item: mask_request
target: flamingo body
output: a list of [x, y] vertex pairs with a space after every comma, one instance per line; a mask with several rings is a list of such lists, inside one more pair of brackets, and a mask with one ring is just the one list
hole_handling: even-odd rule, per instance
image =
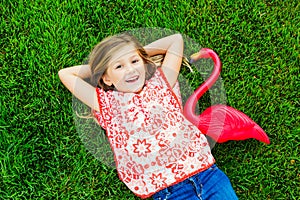
[[252, 120], [245, 114], [229, 106], [223, 105], [215, 105], [208, 108], [202, 113], [198, 117], [195, 113], [195, 109], [197, 102], [206, 91], [214, 84], [218, 77], [220, 73], [221, 69], [221, 64], [220, 60], [218, 56], [215, 52], [210, 49], [205, 48], [196, 53], [191, 56], [191, 62], [195, 61], [201, 58], [211, 58], [214, 62], [214, 68], [212, 73], [210, 77], [198, 88], [195, 91], [188, 99], [185, 104], [183, 112], [186, 118], [196, 126], [203, 133], [207, 135], [217, 142], [220, 143], [226, 142], [230, 140], [243, 140], [253, 138], [265, 143], [269, 144], [270, 142], [268, 137], [261, 127]]
[[256, 139], [262, 142], [269, 144], [270, 142], [268, 137], [261, 127], [258, 125], [246, 115], [240, 111], [237, 110], [229, 106], [221, 105], [215, 105], [208, 108], [202, 113], [198, 116], [198, 120], [191, 123], [197, 126], [200, 131], [219, 143], [226, 142], [230, 140], [243, 140], [251, 138]]

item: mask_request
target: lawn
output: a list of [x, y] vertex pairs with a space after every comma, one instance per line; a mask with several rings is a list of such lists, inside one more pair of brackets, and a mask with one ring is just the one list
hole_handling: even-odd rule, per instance
[[[64, 87], [59, 80], [57, 73], [59, 69], [83, 63], [93, 46], [106, 36], [141, 27], [160, 27], [179, 32], [191, 38], [200, 45], [215, 50], [222, 60], [223, 68], [221, 75], [226, 93], [227, 104], [247, 114], [263, 128], [269, 136], [272, 144], [266, 145], [255, 140], [233, 141], [216, 145], [212, 150], [219, 166], [229, 177], [237, 194], [240, 199], [300, 199], [300, 117], [299, 113], [300, 69], [300, 7], [298, 1], [232, 1], [186, 1], [182, 0], [174, 1], [119, 1], [72, 0], [68, 1], [48, 0], [25, 1], [5, 0], [0, 2], [1, 27], [0, 32], [0, 85], [1, 89], [0, 108], [0, 163], [1, 167], [0, 188], [0, 199], [138, 199], [119, 181], [115, 170], [97, 160], [84, 146], [77, 131], [73, 116], [72, 96]], [[194, 79], [193, 84], [200, 85], [201, 79]]]

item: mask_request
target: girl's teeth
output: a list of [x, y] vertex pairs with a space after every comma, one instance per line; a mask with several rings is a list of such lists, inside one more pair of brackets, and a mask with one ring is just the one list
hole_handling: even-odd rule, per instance
[[126, 80], [128, 81], [126, 82], [132, 82], [137, 80], [138, 78], [139, 77], [135, 77], [131, 79]]

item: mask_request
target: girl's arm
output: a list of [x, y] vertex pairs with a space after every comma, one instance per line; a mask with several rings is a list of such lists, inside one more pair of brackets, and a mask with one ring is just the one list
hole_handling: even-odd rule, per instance
[[62, 69], [58, 72], [59, 77], [61, 81], [70, 92], [80, 100], [91, 108], [99, 112], [99, 108], [96, 91], [95, 87], [94, 87], [85, 81], [84, 80], [85, 78], [89, 78], [91, 75], [91, 73], [89, 65], [78, 65], [80, 66], [75, 66]]
[[168, 36], [155, 41], [149, 44], [144, 47], [146, 51], [150, 56], [158, 54], [165, 54], [165, 56], [164, 60], [162, 64], [162, 69], [168, 81], [172, 88], [175, 84], [178, 76], [182, 61], [183, 51], [184, 46], [183, 39], [181, 35], [182, 34], [173, 34], [175, 35]]

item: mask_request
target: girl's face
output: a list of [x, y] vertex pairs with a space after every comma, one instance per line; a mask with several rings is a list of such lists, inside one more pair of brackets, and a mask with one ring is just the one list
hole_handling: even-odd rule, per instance
[[124, 92], [140, 92], [143, 87], [145, 83], [145, 74], [146, 74], [144, 62], [133, 45], [127, 45], [119, 49], [117, 53], [112, 56], [111, 61], [105, 73], [102, 78], [105, 84], [111, 86], [113, 84], [117, 91]]

